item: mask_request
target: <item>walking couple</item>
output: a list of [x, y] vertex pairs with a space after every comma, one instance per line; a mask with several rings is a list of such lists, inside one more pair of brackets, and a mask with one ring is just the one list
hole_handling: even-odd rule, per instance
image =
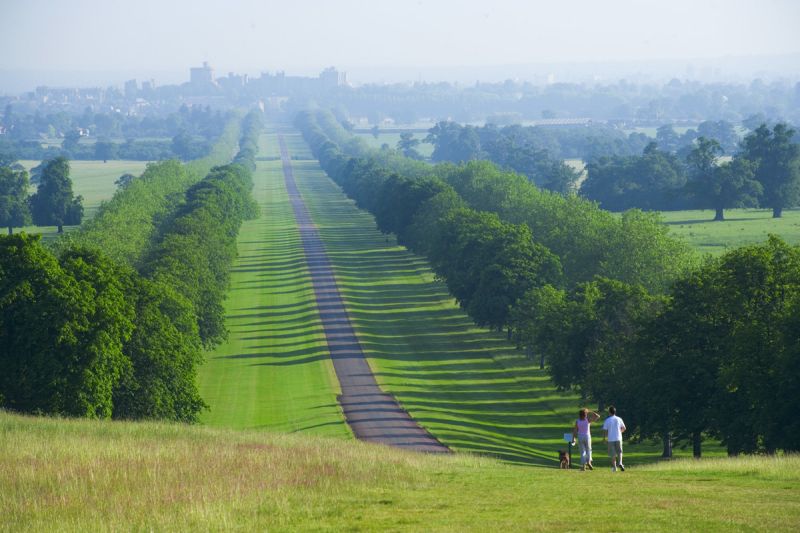
[[[626, 471], [622, 461], [622, 433], [627, 429], [622, 419], [616, 416], [616, 408], [612, 406], [608, 408], [609, 416], [604, 422], [603, 427], [604, 435], [603, 439], [608, 441], [608, 452], [612, 462], [611, 470], [616, 473], [618, 465], [621, 471]], [[586, 408], [579, 410], [579, 417], [573, 429], [573, 441], [577, 438], [580, 452], [581, 464], [581, 470], [593, 470], [590, 424], [600, 419], [600, 415], [595, 412], [589, 412]]]

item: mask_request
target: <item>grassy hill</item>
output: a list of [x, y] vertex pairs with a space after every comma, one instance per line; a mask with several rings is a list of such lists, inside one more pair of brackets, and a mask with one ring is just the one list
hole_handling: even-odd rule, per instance
[[104, 422], [23, 417], [0, 412], [0, 531], [241, 530], [394, 531], [577, 530], [606, 531], [796, 531], [800, 524], [800, 457], [687, 460], [644, 466], [613, 474], [605, 468], [588, 471], [531, 468], [468, 455], [423, 455], [341, 439], [148, 423]]

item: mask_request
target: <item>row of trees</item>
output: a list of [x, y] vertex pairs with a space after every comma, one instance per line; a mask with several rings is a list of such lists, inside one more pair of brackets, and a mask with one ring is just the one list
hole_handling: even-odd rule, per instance
[[[230, 121], [207, 156], [185, 167], [173, 160], [151, 165], [132, 187], [133, 181], [130, 176], [124, 176], [119, 183], [123, 189], [132, 188], [126, 192], [122, 191], [101, 207], [97, 217], [84, 234], [103, 240], [104, 250], [114, 250], [120, 247], [142, 251], [142, 244], [149, 238], [145, 232], [131, 232], [131, 225], [147, 226], [152, 230], [157, 219], [156, 212], [165, 210], [170, 203], [169, 195], [182, 191], [201, 178], [211, 165], [227, 161], [237, 142], [238, 121]], [[80, 224], [83, 217], [82, 197], [73, 194], [69, 160], [59, 155], [33, 169], [38, 189], [36, 193], [28, 195], [30, 180], [28, 172], [11, 157], [0, 158], [0, 227], [7, 227], [10, 235], [15, 227], [22, 227], [32, 223], [39, 226], [57, 226], [59, 233], [63, 233], [63, 226]], [[109, 235], [127, 232], [127, 239], [110, 239]], [[111, 252], [117, 259], [121, 259], [115, 252]]]
[[138, 177], [127, 177], [119, 182], [118, 189], [113, 198], [101, 205], [94, 217], [83, 225], [80, 232], [67, 235], [77, 244], [101, 249], [115, 261], [139, 268], [152, 243], [156, 242], [163, 225], [177, 209], [187, 189], [200, 180], [216, 165], [221, 165], [230, 160], [230, 154], [235, 151], [240, 138], [240, 122], [232, 119], [228, 124], [209, 155], [201, 159], [183, 164], [174, 160], [148, 164], [145, 172]]
[[[183, 106], [176, 112], [155, 116], [129, 116], [118, 113], [95, 113], [89, 107], [81, 114], [75, 115], [64, 112], [27, 115], [19, 114], [9, 103], [0, 122], [6, 127], [7, 134], [0, 137], [0, 154], [13, 159], [44, 160], [61, 156], [74, 160], [112, 160], [117, 159], [157, 161], [175, 158], [186, 160], [196, 159], [205, 156], [233, 118], [231, 114], [204, 108]], [[41, 138], [63, 138], [60, 146], [44, 145]], [[90, 132], [94, 142], [82, 142], [81, 130]], [[122, 143], [116, 139], [125, 139]]]
[[[145, 250], [111, 259], [90, 239], [63, 242], [54, 254], [42, 246], [38, 238], [21, 234], [0, 239], [0, 406], [23, 412], [46, 413], [103, 418], [160, 418], [194, 422], [204, 405], [196, 389], [196, 369], [202, 358], [202, 350], [223, 339], [222, 302], [229, 264], [235, 254], [235, 238], [243, 218], [254, 215], [250, 170], [254, 165], [254, 138], [260, 126], [258, 114], [248, 115], [241, 144], [248, 149], [237, 157], [237, 163], [213, 168], [205, 178], [174, 199], [172, 209], [147, 211], [133, 210], [142, 216], [163, 214], [166, 218], [143, 224], [159, 228], [144, 241], [136, 234], [141, 226], [134, 225], [133, 239]], [[170, 165], [151, 167], [149, 179], [134, 179], [128, 187], [164, 184], [175, 170]], [[137, 197], [122, 189], [108, 213], [125, 213], [124, 202], [138, 203]], [[87, 233], [99, 231], [113, 216]], [[115, 233], [112, 238], [125, 238], [124, 233]], [[146, 198], [157, 199], [161, 190]]]
[[589, 163], [587, 167], [588, 175], [580, 189], [580, 195], [599, 202], [605, 209], [620, 210], [635, 208], [663, 210], [694, 208], [715, 209], [715, 220], [723, 220], [726, 208], [763, 206], [772, 208], [775, 217], [780, 217], [783, 209], [800, 204], [800, 145], [794, 142], [795, 132], [784, 124], [777, 124], [771, 129], [763, 124], [744, 138], [739, 152], [729, 161], [722, 161], [723, 148], [717, 139], [702, 137], [697, 138], [683, 159], [676, 154], [660, 150], [656, 143], [649, 143], [641, 156], [603, 157]]
[[601, 277], [566, 291], [552, 286], [531, 289], [516, 309], [517, 342], [538, 351], [547, 362], [553, 381], [562, 389], [575, 389], [598, 403], [624, 405], [626, 425], [640, 437], [662, 437], [667, 457], [675, 440], [690, 443], [695, 456], [700, 456], [704, 436], [720, 438], [731, 454], [800, 449], [800, 424], [794, 422], [794, 402], [800, 395], [800, 250], [772, 236], [766, 243], [733, 250], [676, 281], [667, 295], [651, 295], [641, 287]]
[[[699, 456], [702, 436], [721, 436], [731, 453], [761, 449], [797, 449], [799, 440], [767, 438], [766, 429], [755, 424], [720, 424], [719, 414], [727, 410], [756, 421], [752, 401], [773, 385], [796, 395], [798, 384], [797, 372], [781, 382], [764, 378], [754, 394], [737, 403], [727, 371], [735, 357], [746, 356], [749, 344], [761, 341], [771, 323], [783, 333], [771, 336], [769, 345], [783, 355], [766, 361], [768, 377], [796, 367], [798, 337], [788, 310], [797, 307], [794, 289], [786, 291], [788, 281], [799, 276], [793, 259], [799, 252], [778, 241], [743, 252], [736, 277], [727, 271], [724, 260], [699, 267], [692, 253], [682, 244], [669, 238], [657, 217], [633, 210], [618, 218], [583, 200], [538, 190], [527, 179], [484, 162], [428, 167], [426, 176], [417, 162], [402, 162], [381, 152], [366, 153], [359, 144], [350, 144], [362, 157], [349, 157], [347, 135], [325, 113], [303, 113], [297, 121], [325, 170], [358, 204], [374, 213], [380, 229], [396, 233], [401, 243], [428, 257], [437, 276], [444, 280], [454, 297], [479, 325], [509, 328], [520, 347], [538, 355], [560, 388], [574, 388], [601, 404], [624, 404], [632, 432], [642, 437], [661, 435], [668, 442], [691, 439]], [[759, 327], [745, 312], [740, 320], [736, 304], [756, 308], [764, 302], [781, 302], [778, 307], [761, 307]], [[695, 305], [708, 327], [700, 332], [679, 306]], [[773, 282], [755, 285], [755, 279], [764, 278], [767, 264], [790, 273]], [[686, 412], [701, 401], [710, 406], [694, 419]], [[715, 359], [705, 358], [701, 349], [715, 350]], [[670, 401], [662, 401], [661, 393], [671, 386]], [[723, 336], [728, 344], [718, 349], [714, 343]], [[681, 380], [696, 380], [704, 386], [689, 386]], [[686, 285], [697, 288], [691, 292], [681, 292]], [[681, 346], [696, 342], [694, 351]], [[742, 385], [750, 377], [739, 373]]]

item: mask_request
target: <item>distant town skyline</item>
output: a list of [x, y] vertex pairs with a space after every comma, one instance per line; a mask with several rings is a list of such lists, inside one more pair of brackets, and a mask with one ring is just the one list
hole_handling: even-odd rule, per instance
[[500, 0], [490, 3], [474, 0], [421, 0], [404, 4], [386, 0], [298, 0], [294, 2], [231, 2], [138, 0], [134, 3], [117, 0], [76, 0], [56, 3], [43, 0], [3, 0], [0, 9], [4, 30], [0, 35], [0, 91], [33, 89], [29, 84], [119, 84], [126, 77], [152, 78], [166, 84], [186, 82], [188, 69], [207, 61], [223, 76], [230, 71], [249, 74], [280, 70], [299, 75], [315, 75], [330, 65], [348, 72], [353, 83], [408, 81], [495, 81], [507, 78], [544, 79], [549, 75], [565, 79], [596, 76], [600, 78], [636, 74], [682, 78], [759, 74], [795, 76], [800, 68], [800, 35], [794, 30], [800, 19], [800, 3], [792, 0], [674, 0], [670, 2], [646, 0], [574, 1], [561, 3]]

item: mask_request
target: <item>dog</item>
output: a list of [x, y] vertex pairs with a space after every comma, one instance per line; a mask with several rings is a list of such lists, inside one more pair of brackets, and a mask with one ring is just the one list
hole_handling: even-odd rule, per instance
[[570, 467], [570, 461], [569, 456], [565, 450], [559, 450], [560, 469], [569, 469]]

